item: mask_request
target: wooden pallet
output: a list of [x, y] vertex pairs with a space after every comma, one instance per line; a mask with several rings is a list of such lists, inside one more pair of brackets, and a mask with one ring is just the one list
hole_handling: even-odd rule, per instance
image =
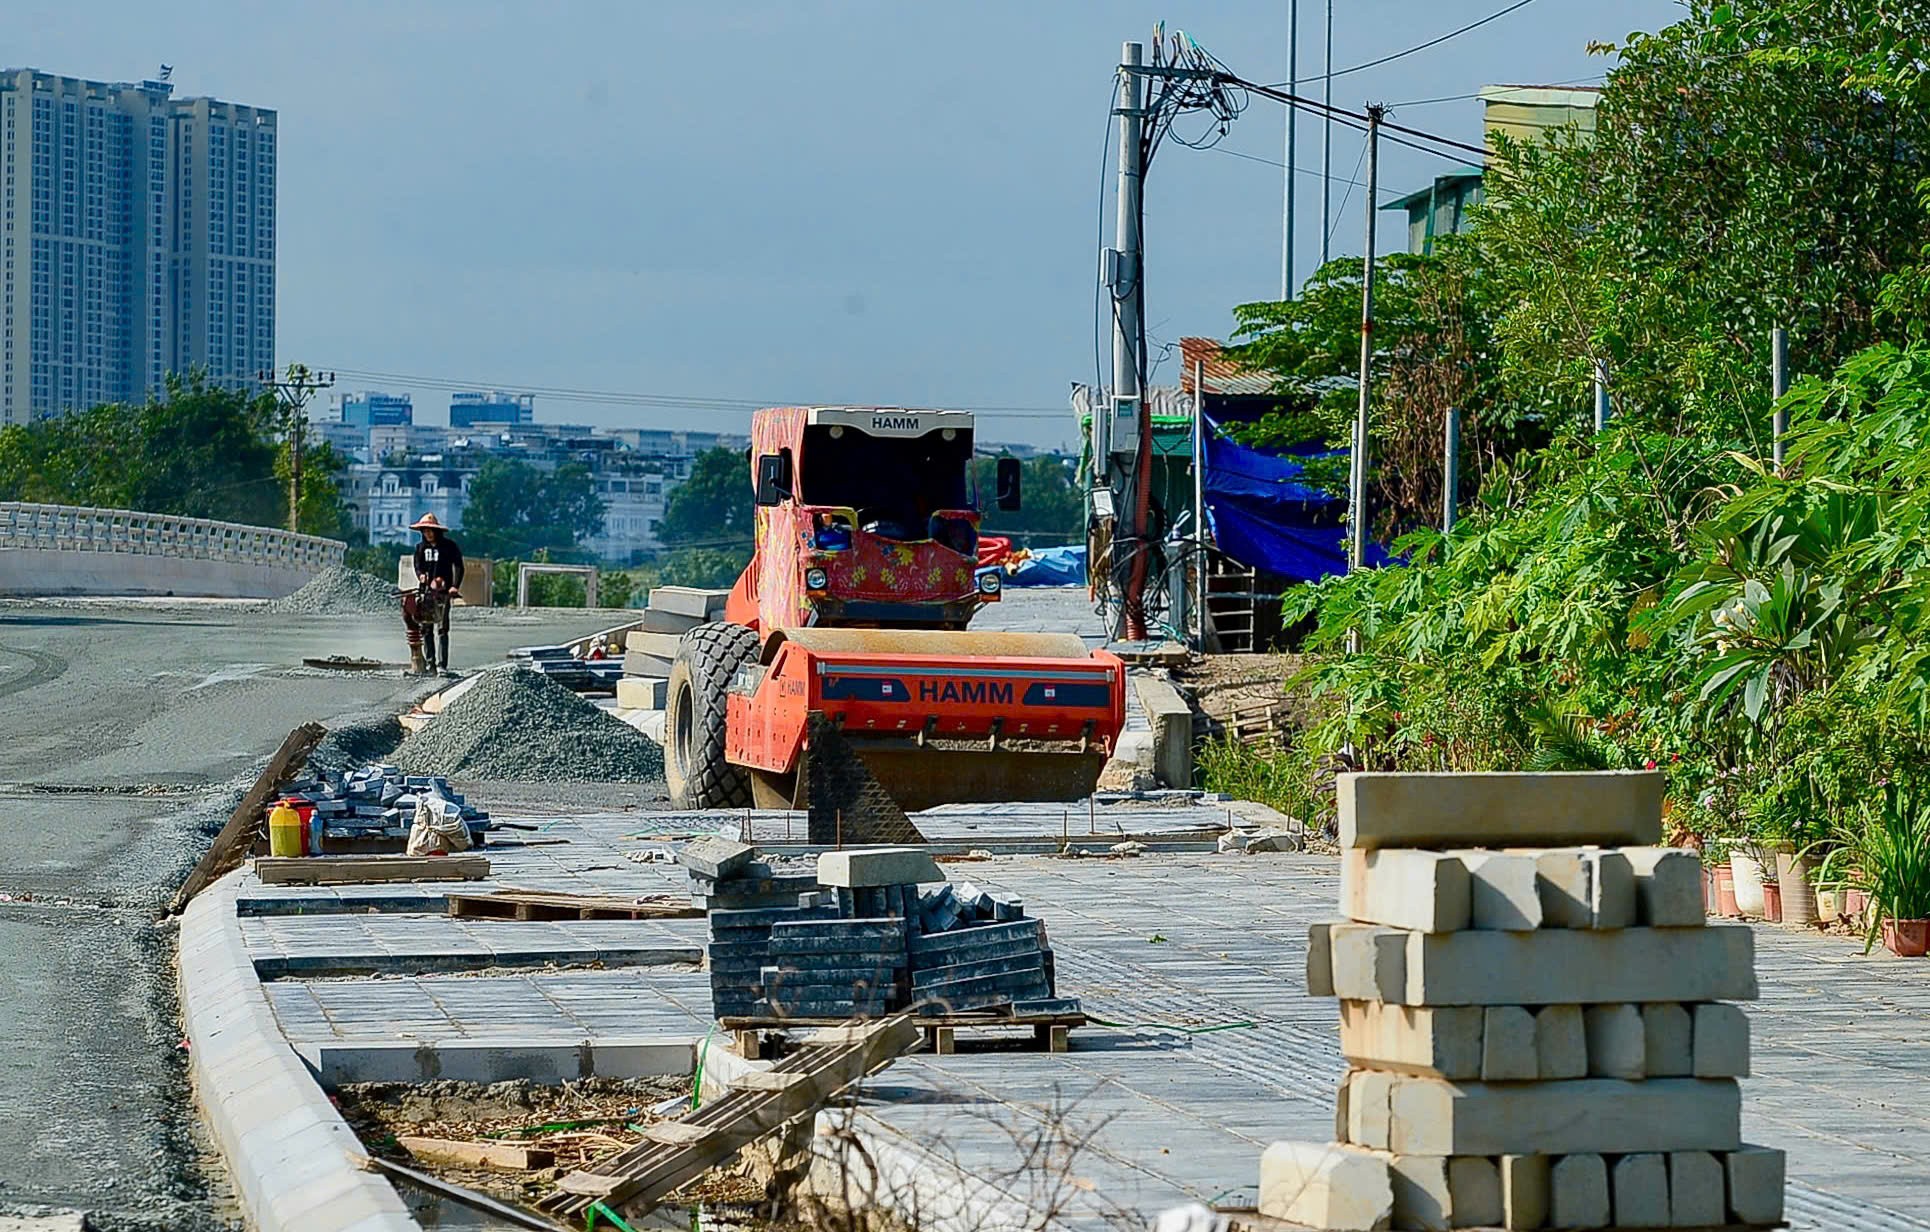
[[[941, 1056], [956, 1053], [956, 1032], [1002, 1028], [1031, 1028], [1033, 1048], [1056, 1053], [1068, 1052], [1070, 1030], [1087, 1025], [1088, 1019], [1083, 1013], [1061, 1014], [1014, 1015], [982, 1012], [939, 1015], [914, 1015], [911, 1020], [922, 1032], [928, 1051]], [[738, 1054], [751, 1059], [764, 1055], [766, 1043], [790, 1030], [830, 1026], [844, 1021], [830, 1018], [767, 1018], [730, 1016], [719, 1018], [719, 1026], [733, 1033]]]
[[505, 888], [489, 893], [451, 893], [447, 895], [448, 916], [466, 918], [519, 920], [664, 919], [702, 918], [706, 911], [685, 901], [628, 899], [618, 896], [580, 895]]
[[735, 1155], [740, 1149], [813, 1112], [844, 1089], [911, 1049], [919, 1039], [917, 1025], [906, 1015], [862, 1023], [842, 1024], [819, 1032], [794, 1053], [767, 1070], [751, 1071], [732, 1081], [728, 1091], [681, 1120], [650, 1124], [644, 1131], [648, 1140], [560, 1178], [557, 1191], [540, 1201], [541, 1210], [575, 1225], [596, 1202], [626, 1213], [643, 1213], [672, 1191]]

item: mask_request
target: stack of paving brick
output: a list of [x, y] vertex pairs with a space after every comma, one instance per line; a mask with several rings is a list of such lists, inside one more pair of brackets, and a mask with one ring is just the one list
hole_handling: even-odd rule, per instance
[[1661, 782], [1655, 774], [1341, 775], [1342, 922], [1313, 927], [1307, 975], [1311, 993], [1340, 997], [1341, 1050], [1351, 1067], [1338, 1092], [1335, 1144], [1274, 1143], [1262, 1157], [1260, 1211], [1318, 1228], [1704, 1228], [1773, 1225], [1782, 1219], [1783, 1153], [1741, 1143], [1739, 1078], [1748, 1075], [1748, 1022], [1732, 1001], [1755, 998], [1752, 935], [1745, 926], [1706, 925], [1695, 853], [1659, 847]]
[[787, 868], [758, 859], [755, 847], [713, 835], [693, 840], [678, 851], [677, 858], [689, 874], [690, 894], [693, 905], [708, 909], [740, 910], [745, 909], [795, 907], [801, 894], [813, 892], [819, 888], [815, 871], [808, 866]]
[[420, 795], [433, 794], [458, 805], [474, 837], [489, 827], [489, 813], [469, 805], [444, 776], [405, 775], [396, 767], [384, 764], [367, 764], [341, 775], [331, 772], [290, 782], [286, 794], [313, 802], [326, 838], [345, 839], [407, 836]]
[[784, 901], [722, 906], [720, 897], [752, 863], [753, 849], [717, 838], [690, 843], [679, 856], [694, 877], [710, 880], [710, 962], [713, 1002], [717, 1016], [806, 1019], [877, 1015], [912, 1008], [930, 1014], [1009, 1008], [1015, 1014], [1076, 1013], [1077, 1000], [1055, 998], [1051, 953], [1040, 921], [1024, 918], [1022, 904], [965, 887], [952, 888], [927, 852], [913, 848], [874, 848], [828, 852], [819, 857], [813, 888]]

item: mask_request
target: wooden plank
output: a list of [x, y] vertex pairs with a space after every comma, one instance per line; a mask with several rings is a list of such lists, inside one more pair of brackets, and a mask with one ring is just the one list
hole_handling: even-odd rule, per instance
[[732, 1079], [729, 1085], [735, 1090], [778, 1092], [785, 1091], [809, 1081], [810, 1075], [805, 1073], [766, 1071], [752, 1071]]
[[338, 884], [407, 881], [477, 880], [488, 877], [490, 865], [487, 857], [458, 854], [438, 856], [258, 857], [254, 862], [254, 871], [263, 884]]
[[506, 888], [488, 893], [448, 895], [448, 911], [451, 916], [527, 920], [584, 919], [682, 919], [703, 917], [705, 910], [685, 902], [644, 900], [612, 895], [577, 895]]
[[321, 724], [309, 723], [292, 730], [236, 807], [211, 845], [183, 883], [170, 905], [171, 913], [179, 913], [195, 895], [209, 883], [240, 865], [246, 854], [247, 841], [252, 838], [264, 808], [281, 784], [290, 778], [327, 732]]
[[554, 1166], [555, 1159], [553, 1151], [510, 1144], [473, 1142], [418, 1136], [398, 1136], [397, 1143], [414, 1158], [430, 1163], [463, 1168], [521, 1172]]
[[882, 1020], [862, 1041], [843, 1045], [806, 1046], [765, 1073], [772, 1090], [755, 1089], [755, 1084], [736, 1086], [680, 1123], [710, 1131], [696, 1141], [681, 1145], [648, 1144], [630, 1148], [561, 1179], [558, 1193], [540, 1203], [548, 1213], [578, 1218], [596, 1198], [632, 1214], [647, 1211], [667, 1193], [728, 1159], [743, 1147], [814, 1111], [837, 1093], [912, 1048], [921, 1039], [921, 1027], [908, 1015]]
[[362, 1156], [355, 1160], [363, 1169], [380, 1171], [405, 1180], [420, 1188], [489, 1215], [512, 1227], [532, 1229], [536, 1232], [552, 1232], [560, 1226], [550, 1220], [533, 1215], [483, 1194], [393, 1161], [371, 1156]]
[[714, 1127], [693, 1125], [677, 1121], [664, 1121], [646, 1124], [642, 1128], [644, 1137], [649, 1141], [664, 1145], [686, 1145], [704, 1140], [718, 1131]]

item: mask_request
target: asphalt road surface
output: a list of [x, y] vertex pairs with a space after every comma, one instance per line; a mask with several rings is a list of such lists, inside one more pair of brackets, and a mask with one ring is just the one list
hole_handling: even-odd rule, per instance
[[[396, 673], [326, 673], [301, 667], [303, 657], [345, 655], [400, 661], [406, 654], [396, 616], [272, 616], [246, 604], [69, 602], [0, 604], [0, 1111], [0, 1212], [46, 1204], [84, 1209], [103, 1229], [193, 1229], [222, 1223], [196, 1160], [194, 1118], [187, 1102], [172, 986], [172, 929], [155, 919], [236, 799], [289, 730], [305, 721], [342, 722], [400, 709], [425, 685]], [[609, 613], [456, 613], [453, 663], [457, 669], [497, 662], [510, 646], [561, 641], [616, 622]]]

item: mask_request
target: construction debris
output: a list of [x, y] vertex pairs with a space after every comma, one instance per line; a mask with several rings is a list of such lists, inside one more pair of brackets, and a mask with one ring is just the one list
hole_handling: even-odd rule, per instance
[[653, 782], [662, 780], [662, 750], [640, 733], [554, 681], [525, 668], [483, 672], [475, 684], [449, 702], [431, 722], [405, 740], [392, 754], [395, 763], [413, 773], [528, 782], [586, 781]]
[[342, 774], [327, 772], [289, 782], [285, 793], [313, 805], [315, 816], [321, 820], [324, 839], [404, 838], [409, 833], [419, 802], [436, 797], [456, 807], [470, 831], [472, 842], [479, 842], [490, 824], [488, 812], [468, 804], [443, 775], [406, 775], [393, 764], [369, 763]]
[[264, 609], [271, 612], [298, 615], [342, 615], [400, 613], [400, 597], [395, 585], [359, 571], [340, 566], [328, 566], [293, 593], [266, 603]]
[[705, 852], [684, 859], [711, 869], [721, 853], [732, 870], [717, 880], [702, 876], [692, 867], [693, 886], [703, 882], [710, 923], [709, 961], [714, 1011], [720, 1019], [767, 1022], [873, 1016], [907, 1010], [929, 1017], [995, 1009], [1008, 1015], [1078, 1014], [1077, 999], [1057, 997], [1052, 956], [1042, 922], [1026, 917], [1022, 901], [947, 882], [927, 852], [912, 848], [824, 852], [807, 890], [802, 875], [783, 877], [748, 856], [750, 848], [708, 839]]
[[1272, 1143], [1260, 1161], [1259, 1214], [1321, 1229], [1761, 1227], [1782, 1222], [1784, 1153], [1742, 1143], [1739, 1077], [1748, 1075], [1748, 1021], [1729, 1000], [1755, 997], [1752, 935], [1746, 927], [1705, 924], [1699, 858], [1692, 852], [1651, 846], [1660, 830], [1660, 775], [1530, 775], [1341, 774], [1338, 784], [1343, 837], [1340, 905], [1346, 921], [1315, 925], [1309, 940], [1308, 991], [1340, 998], [1340, 1050], [1351, 1066], [1338, 1094], [1336, 1143]]
[[182, 885], [170, 905], [171, 912], [179, 913], [196, 894], [211, 881], [240, 865], [263, 817], [263, 810], [279, 788], [307, 758], [327, 732], [320, 724], [310, 723], [291, 731], [275, 754], [269, 761]]
[[505, 657], [517, 665], [534, 671], [577, 693], [613, 694], [624, 673], [622, 662], [617, 659], [576, 657], [566, 645], [518, 647], [509, 651]]
[[558, 1192], [540, 1204], [545, 1211], [575, 1223], [597, 1202], [628, 1213], [645, 1213], [672, 1190], [734, 1156], [740, 1149], [813, 1112], [846, 1088], [913, 1048], [922, 1036], [912, 1019], [903, 1016], [831, 1030], [806, 1040], [803, 1047], [768, 1070], [753, 1070], [731, 1084], [731, 1089], [683, 1120], [647, 1127], [646, 1136], [654, 1140], [561, 1178]]

